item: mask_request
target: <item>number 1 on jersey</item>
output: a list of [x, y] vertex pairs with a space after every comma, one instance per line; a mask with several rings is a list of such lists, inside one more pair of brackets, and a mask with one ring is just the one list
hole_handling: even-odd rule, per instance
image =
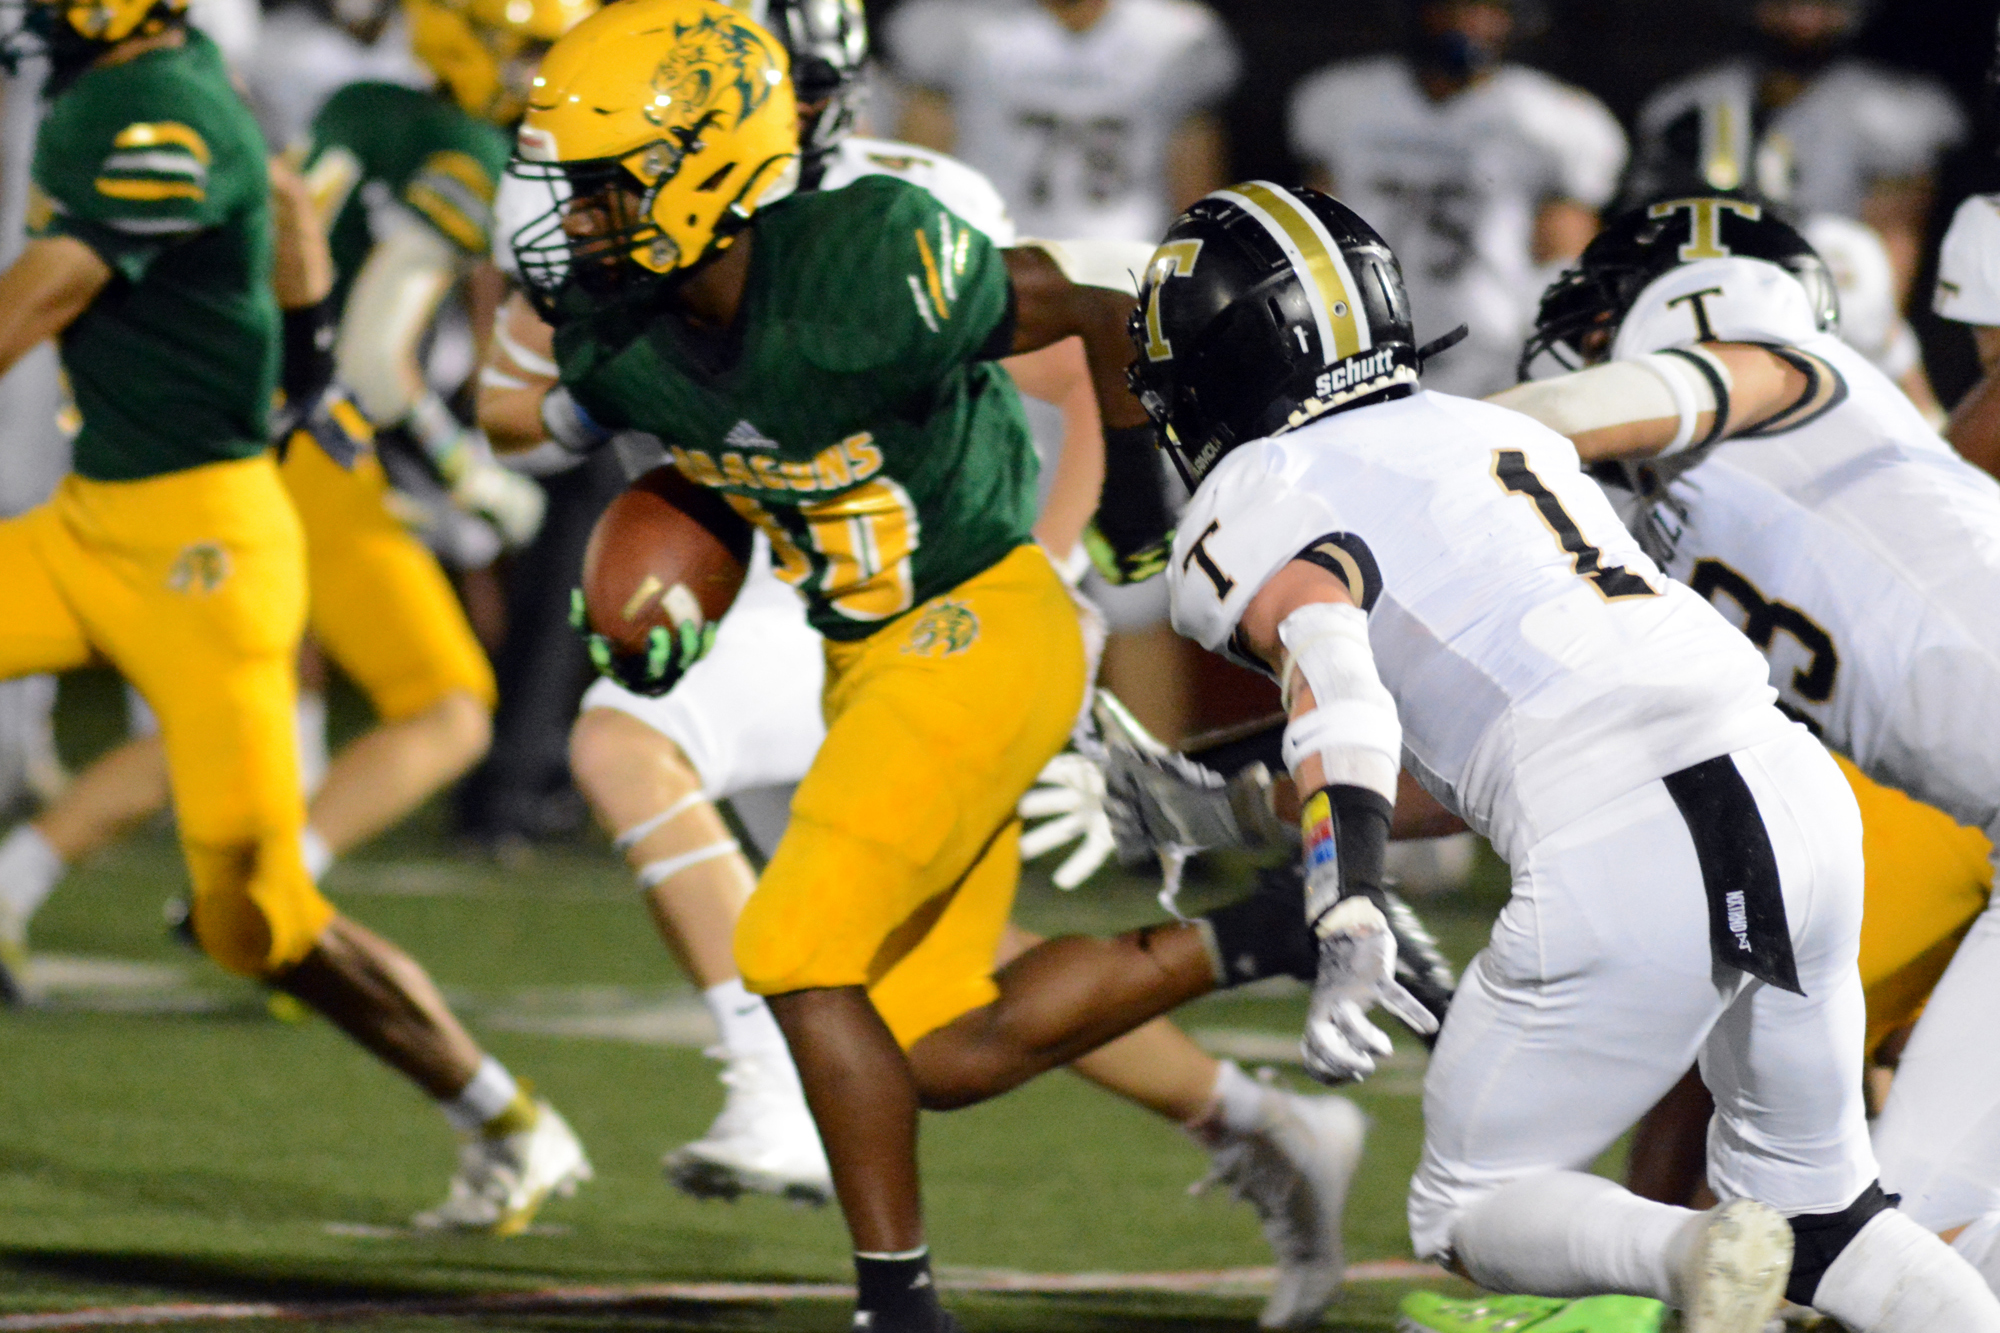
[[1660, 595], [1650, 583], [1621, 566], [1602, 564], [1602, 551], [1586, 540], [1575, 522], [1548, 487], [1529, 467], [1524, 452], [1517, 450], [1495, 450], [1493, 474], [1506, 491], [1528, 497], [1546, 526], [1557, 538], [1563, 550], [1570, 555], [1575, 572], [1591, 584], [1607, 600]]

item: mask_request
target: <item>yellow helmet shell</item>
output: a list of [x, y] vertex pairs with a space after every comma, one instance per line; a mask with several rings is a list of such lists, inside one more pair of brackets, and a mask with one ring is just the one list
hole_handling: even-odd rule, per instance
[[508, 127], [516, 123], [525, 111], [530, 81], [543, 51], [599, 8], [599, 0], [405, 0], [412, 50], [449, 91], [459, 106], [471, 114]]
[[797, 179], [798, 127], [788, 57], [776, 37], [721, 0], [616, 0], [578, 26], [551, 49], [535, 82], [516, 145], [524, 163], [617, 162], [645, 189], [644, 226], [634, 235], [630, 255], [643, 268], [662, 274], [689, 267], [731, 242], [736, 227], [761, 207], [791, 193]]
[[93, 42], [109, 44], [160, 31], [173, 18], [186, 15], [188, 0], [55, 0], [62, 22], [76, 35]]

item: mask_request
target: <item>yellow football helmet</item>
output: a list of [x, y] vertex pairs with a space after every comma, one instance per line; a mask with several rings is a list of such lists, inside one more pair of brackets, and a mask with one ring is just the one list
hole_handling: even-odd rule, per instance
[[154, 35], [186, 19], [188, 0], [28, 0], [18, 29], [0, 40], [0, 69], [13, 74], [24, 59], [45, 54], [52, 60], [58, 83], [71, 69], [90, 62], [107, 47], [130, 38]]
[[412, 52], [430, 69], [466, 112], [509, 128], [522, 118], [537, 64], [550, 45], [599, 8], [599, 0], [405, 0]]
[[664, 276], [688, 270], [731, 243], [757, 209], [788, 195], [796, 186], [799, 145], [795, 99], [785, 49], [770, 33], [720, 0], [617, 0], [581, 24], [550, 51], [535, 82], [509, 174], [518, 181], [543, 183], [549, 200], [538, 216], [511, 237], [524, 286], [547, 313], [564, 285], [574, 282], [591, 295], [605, 296], [639, 271]]

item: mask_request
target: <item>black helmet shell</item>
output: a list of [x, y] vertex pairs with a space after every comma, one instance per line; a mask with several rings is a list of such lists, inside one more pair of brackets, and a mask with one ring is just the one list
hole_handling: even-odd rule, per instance
[[1130, 375], [1134, 392], [1167, 435], [1169, 452], [1190, 488], [1194, 488], [1226, 453], [1242, 443], [1272, 435], [1324, 414], [1415, 392], [1418, 366], [1407, 297], [1396, 258], [1379, 235], [1349, 208], [1321, 192], [1253, 181], [1209, 194], [1174, 222], [1148, 267], [1129, 329], [1138, 355]]

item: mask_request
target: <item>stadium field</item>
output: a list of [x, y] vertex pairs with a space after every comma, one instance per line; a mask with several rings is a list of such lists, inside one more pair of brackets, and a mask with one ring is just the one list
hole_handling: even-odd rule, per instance
[[[528, 1235], [508, 1241], [412, 1234], [405, 1220], [443, 1195], [455, 1143], [441, 1117], [323, 1022], [275, 1017], [261, 989], [229, 977], [168, 937], [160, 907], [184, 882], [170, 833], [156, 828], [71, 875], [35, 923], [37, 1008], [0, 1012], [0, 1331], [140, 1325], [210, 1328], [354, 1323], [389, 1329], [658, 1327], [835, 1330], [846, 1323], [847, 1242], [837, 1214], [763, 1199], [696, 1203], [662, 1183], [659, 1154], [701, 1133], [721, 1103], [701, 1007], [656, 940], [625, 874], [601, 843], [545, 852], [508, 868], [458, 852], [428, 821], [335, 868], [326, 889], [351, 914], [402, 943], [430, 967], [479, 1037], [562, 1108], [590, 1149], [599, 1177], [573, 1199], [551, 1203]], [[1181, 1133], [1067, 1075], [1053, 1075], [980, 1108], [925, 1119], [923, 1148], [933, 1249], [970, 1329], [1243, 1328], [1254, 1318], [1269, 1257], [1250, 1212], [1219, 1194], [1189, 1197], [1207, 1161]], [[1355, 1093], [1374, 1125], [1347, 1219], [1355, 1278], [1329, 1329], [1386, 1330], [1409, 1284], [1455, 1285], [1408, 1262], [1401, 1190], [1417, 1154], [1421, 1048], [1399, 1031], [1399, 1057]], [[1179, 1015], [1205, 1044], [1290, 1080], [1304, 993], [1297, 990], [1210, 999]], [[1023, 891], [1023, 920], [1039, 930], [1114, 928], [1159, 915], [1146, 883], [1129, 877], [1062, 895], [1032, 874]], [[71, 757], [103, 743], [108, 684], [87, 680], [67, 691], [65, 743]], [[1475, 949], [1493, 907], [1490, 891], [1429, 910], [1455, 961]], [[1233, 875], [1224, 867], [1196, 892], [1226, 894]]]

